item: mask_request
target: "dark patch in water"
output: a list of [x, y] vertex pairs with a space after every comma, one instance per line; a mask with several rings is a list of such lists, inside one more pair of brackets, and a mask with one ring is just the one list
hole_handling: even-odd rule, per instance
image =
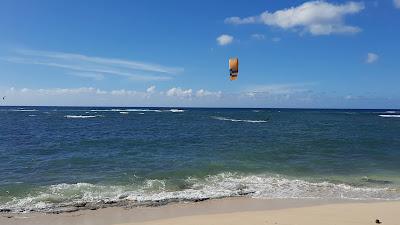
[[368, 183], [377, 184], [390, 184], [394, 183], [392, 181], [382, 180], [378, 180], [365, 177], [361, 179], [363, 181]]

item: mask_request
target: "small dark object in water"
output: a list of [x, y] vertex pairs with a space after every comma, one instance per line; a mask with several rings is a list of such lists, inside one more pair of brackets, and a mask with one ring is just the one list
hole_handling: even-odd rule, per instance
[[378, 219], [376, 219], [375, 222], [377, 224], [381, 224], [382, 222]]
[[78, 202], [80, 203], [76, 203], [72, 206], [77, 207], [84, 207], [88, 204], [85, 202]]

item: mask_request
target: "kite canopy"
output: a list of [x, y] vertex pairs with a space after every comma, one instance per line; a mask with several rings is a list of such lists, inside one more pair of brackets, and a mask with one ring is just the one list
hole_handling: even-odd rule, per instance
[[238, 67], [239, 61], [238, 63], [238, 59], [237, 57], [235, 58], [230, 58], [229, 61], [230, 78], [230, 80], [236, 80], [238, 75]]

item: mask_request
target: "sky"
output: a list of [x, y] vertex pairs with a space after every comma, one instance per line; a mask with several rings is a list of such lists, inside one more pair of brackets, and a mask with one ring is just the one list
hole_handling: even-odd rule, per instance
[[[235, 1], [127, 0], [112, 1], [66, 0], [1, 0], [0, 5], [0, 95], [5, 96], [0, 105], [126, 106], [207, 107], [260, 107], [319, 108], [400, 108], [400, 0], [358, 1], [239, 0]], [[230, 57], [239, 57], [239, 75], [236, 81], [229, 81], [228, 61]]]

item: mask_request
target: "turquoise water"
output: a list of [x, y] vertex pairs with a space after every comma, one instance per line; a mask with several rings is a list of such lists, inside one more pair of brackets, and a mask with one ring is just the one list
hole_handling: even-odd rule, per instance
[[127, 206], [164, 204], [173, 201], [195, 201], [207, 199], [244, 195], [257, 198], [313, 198], [336, 199], [400, 199], [400, 112], [383, 110], [312, 110], [290, 109], [211, 109], [189, 108], [183, 109], [149, 108], [16, 107], [0, 107], [0, 210], [20, 212], [32, 211], [55, 211], [73, 207], [85, 208], [121, 205]]

